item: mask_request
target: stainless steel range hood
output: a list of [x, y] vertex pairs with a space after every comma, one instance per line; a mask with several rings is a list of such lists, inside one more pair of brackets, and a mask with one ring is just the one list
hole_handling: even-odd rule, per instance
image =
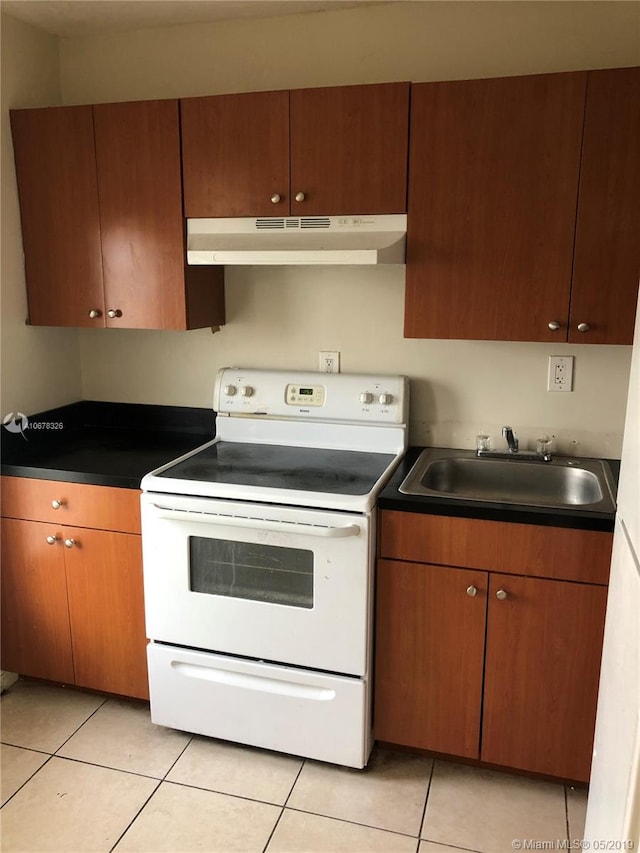
[[322, 264], [345, 265], [405, 264], [406, 214], [323, 217], [225, 218], [187, 219], [187, 260], [190, 265], [314, 265]]

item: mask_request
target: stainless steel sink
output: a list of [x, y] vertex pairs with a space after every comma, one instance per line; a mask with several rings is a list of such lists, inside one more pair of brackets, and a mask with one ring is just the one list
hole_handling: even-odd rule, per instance
[[608, 466], [600, 460], [555, 457], [549, 463], [520, 457], [506, 458], [477, 457], [473, 451], [446, 449], [425, 449], [399, 488], [400, 492], [413, 495], [437, 496], [465, 500], [557, 508], [570, 508], [583, 511], [614, 512], [616, 507], [614, 498], [615, 488]]

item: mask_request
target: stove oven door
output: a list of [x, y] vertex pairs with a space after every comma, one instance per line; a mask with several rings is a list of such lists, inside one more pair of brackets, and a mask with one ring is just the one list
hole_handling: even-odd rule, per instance
[[363, 677], [367, 673], [370, 630], [373, 525], [366, 515], [147, 493], [142, 496], [142, 523], [147, 636], [156, 642]]

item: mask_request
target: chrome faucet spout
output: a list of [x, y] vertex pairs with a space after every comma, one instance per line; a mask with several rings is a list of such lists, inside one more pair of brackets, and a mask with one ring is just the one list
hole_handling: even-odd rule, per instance
[[517, 453], [519, 444], [518, 439], [514, 435], [512, 428], [509, 426], [502, 426], [502, 435], [505, 439], [508, 445], [509, 453]]

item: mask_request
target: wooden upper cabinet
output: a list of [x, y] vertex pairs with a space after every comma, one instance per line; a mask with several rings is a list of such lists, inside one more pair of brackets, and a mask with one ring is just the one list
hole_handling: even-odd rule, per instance
[[181, 112], [185, 216], [190, 217], [230, 217], [275, 216], [289, 211], [289, 92], [277, 91], [182, 99]]
[[[580, 343], [632, 344], [640, 264], [640, 67], [589, 72], [588, 82], [577, 222], [569, 342]], [[589, 325], [588, 331], [579, 332], [578, 324]]]
[[12, 111], [12, 124], [21, 210], [30, 319], [33, 324], [158, 329], [188, 329], [224, 323], [223, 269], [207, 267], [187, 267], [182, 201], [178, 100]]
[[[406, 337], [545, 341], [566, 340], [581, 144], [587, 74], [577, 73], [420, 84], [413, 86], [412, 94], [405, 332]], [[548, 323], [559, 323], [559, 332], [550, 330]]]
[[[181, 185], [179, 114], [177, 100], [166, 100], [96, 105], [94, 111], [96, 154], [100, 207], [106, 315], [106, 326], [126, 328], [185, 329], [222, 323], [224, 319], [220, 306], [216, 305], [219, 272], [211, 268], [197, 269], [187, 267]], [[203, 289], [210, 303], [204, 311], [188, 302], [189, 277], [197, 279], [196, 288]]]
[[[295, 90], [291, 91], [291, 215], [389, 214], [406, 212], [406, 202], [409, 103], [409, 83], [383, 84]], [[304, 194], [304, 201], [296, 202], [296, 195]]]
[[[185, 212], [187, 217], [288, 216], [401, 213], [406, 211], [409, 84], [401, 83], [267, 92], [184, 99], [181, 104]], [[298, 193], [305, 197], [296, 201]]]
[[91, 106], [17, 110], [11, 111], [11, 122], [20, 205], [30, 324], [36, 325], [76, 326], [96, 326], [96, 320], [88, 317], [91, 309], [104, 313], [98, 194], [95, 165], [93, 116]]

